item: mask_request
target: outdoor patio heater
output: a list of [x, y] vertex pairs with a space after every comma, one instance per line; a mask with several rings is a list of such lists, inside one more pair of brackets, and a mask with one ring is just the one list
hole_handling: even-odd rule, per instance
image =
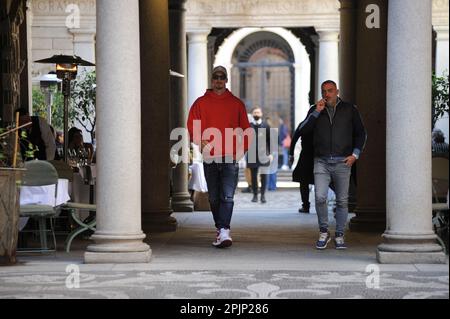
[[64, 160], [67, 164], [68, 156], [68, 111], [71, 87], [70, 85], [70, 81], [75, 79], [77, 75], [78, 71], [78, 66], [95, 66], [95, 64], [84, 60], [78, 56], [60, 55], [55, 55], [52, 57], [36, 61], [34, 63], [56, 64], [56, 70], [57, 78], [62, 79], [62, 92], [64, 96]]

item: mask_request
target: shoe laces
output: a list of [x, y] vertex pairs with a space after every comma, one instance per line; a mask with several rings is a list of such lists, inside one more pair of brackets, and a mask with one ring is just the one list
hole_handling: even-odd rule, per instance
[[343, 236], [341, 237], [336, 237], [335, 240], [336, 244], [340, 245], [344, 244], [344, 238]]
[[220, 228], [220, 233], [219, 237], [222, 238], [229, 239], [230, 237], [230, 231], [231, 230], [227, 229], [222, 228], [221, 230]]
[[328, 238], [329, 234], [327, 233], [320, 233], [319, 237], [319, 241], [326, 241]]

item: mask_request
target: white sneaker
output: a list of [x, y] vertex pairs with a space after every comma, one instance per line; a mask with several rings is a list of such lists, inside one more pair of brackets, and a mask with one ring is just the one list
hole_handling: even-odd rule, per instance
[[230, 231], [231, 230], [222, 228], [223, 229], [217, 230], [217, 236], [215, 242], [212, 243], [212, 245], [218, 248], [226, 248], [231, 246], [232, 244], [232, 239], [230, 236]]

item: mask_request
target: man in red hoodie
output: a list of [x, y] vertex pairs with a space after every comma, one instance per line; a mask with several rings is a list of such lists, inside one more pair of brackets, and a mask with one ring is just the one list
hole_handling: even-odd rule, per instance
[[220, 248], [225, 248], [232, 245], [232, 239], [230, 235], [230, 226], [234, 203], [234, 196], [238, 180], [239, 167], [238, 162], [245, 154], [249, 147], [253, 133], [249, 123], [244, 103], [230, 92], [226, 87], [228, 80], [227, 70], [223, 66], [218, 66], [213, 69], [212, 76], [212, 89], [207, 90], [205, 95], [195, 101], [190, 110], [187, 125], [192, 143], [200, 146], [204, 160], [204, 170], [208, 188], [209, 200], [217, 232], [213, 246]]

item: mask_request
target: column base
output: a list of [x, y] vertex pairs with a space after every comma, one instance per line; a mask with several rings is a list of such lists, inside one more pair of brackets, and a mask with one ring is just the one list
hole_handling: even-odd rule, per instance
[[94, 264], [103, 263], [146, 263], [150, 262], [151, 252], [150, 246], [143, 242], [143, 240], [146, 236], [142, 233], [132, 234], [118, 234], [107, 232], [97, 231], [91, 238], [94, 242], [94, 244], [88, 246], [84, 256], [85, 263], [90, 263]]
[[356, 208], [354, 212], [357, 215], [351, 219], [349, 225], [350, 230], [356, 232], [370, 232], [383, 233], [386, 229], [386, 212], [379, 210], [368, 210]]
[[447, 259], [442, 247], [436, 242], [437, 238], [434, 233], [429, 233], [413, 234], [393, 232], [387, 232], [383, 234], [384, 242], [378, 246], [377, 253], [377, 259], [380, 263], [385, 264], [445, 264]]
[[190, 194], [186, 192], [187, 193], [177, 193], [172, 196], [172, 198], [171, 205], [174, 212], [193, 212], [194, 210], [194, 205], [192, 201], [191, 200]]
[[445, 254], [443, 252], [437, 253], [424, 253], [390, 252], [386, 252], [377, 250], [377, 259], [380, 264], [445, 264], [447, 259]]
[[150, 248], [148, 251], [142, 252], [85, 252], [84, 257], [84, 264], [115, 264], [138, 263], [149, 263], [151, 258], [152, 252]]
[[172, 213], [165, 212], [161, 213], [143, 213], [142, 218], [142, 226], [144, 233], [153, 233], [168, 232], [172, 232], [176, 231], [178, 225], [177, 220], [173, 217], [169, 215]]

